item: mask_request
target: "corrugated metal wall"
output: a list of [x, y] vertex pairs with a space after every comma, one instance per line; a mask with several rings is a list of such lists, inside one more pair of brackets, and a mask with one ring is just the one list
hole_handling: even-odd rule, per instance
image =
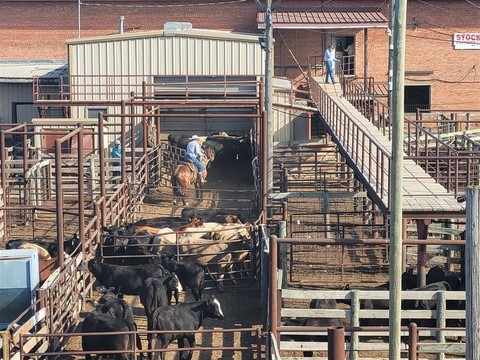
[[[131, 91], [140, 92], [142, 88], [132, 85], [140, 84], [142, 80], [151, 81], [153, 76], [166, 75], [262, 75], [264, 66], [264, 52], [259, 45], [258, 36], [248, 35], [237, 35], [224, 32], [204, 31], [192, 31], [175, 31], [175, 36], [167, 35], [172, 33], [160, 31], [140, 34], [116, 36], [98, 38], [74, 40], [67, 42], [69, 55], [69, 71], [72, 78], [72, 93], [77, 94], [75, 98], [79, 100], [90, 99], [99, 99], [100, 93], [109, 91], [112, 95], [110, 100], [123, 99]], [[122, 80], [124, 86], [118, 86], [118, 80], [110, 79], [107, 87], [104, 80], [108, 76], [135, 76]], [[80, 117], [87, 117], [85, 113], [74, 115]], [[94, 78], [90, 76], [103, 76], [100, 78]], [[81, 79], [77, 76], [86, 77]]]
[[[220, 31], [189, 30], [171, 32], [163, 31], [129, 34], [87, 39], [77, 39], [68, 41], [69, 65], [72, 92], [77, 100], [100, 99], [101, 93], [111, 93], [109, 100], [122, 100], [132, 91], [140, 93], [142, 88], [133, 85], [139, 84], [144, 80], [150, 83], [162, 76], [183, 75], [264, 75], [265, 51], [260, 48], [259, 36], [253, 35], [236, 34]], [[193, 118], [181, 119], [163, 119], [161, 132], [192, 132], [205, 135], [218, 131], [241, 135], [249, 132], [253, 120], [210, 118], [204, 116], [200, 119]], [[293, 137], [292, 116], [288, 110], [274, 113], [274, 141], [290, 141]], [[71, 109], [73, 117], [88, 117], [88, 108]], [[288, 101], [288, 95], [281, 94], [275, 97], [275, 101]], [[118, 85], [120, 80], [112, 76], [130, 76], [122, 80], [123, 86]], [[120, 113], [119, 109], [110, 106], [108, 113]], [[108, 82], [106, 86], [106, 80], [109, 75]]]
[[0, 123], [11, 123], [16, 120], [13, 118], [13, 114], [12, 103], [21, 103], [16, 106], [17, 113], [17, 117], [16, 121], [19, 123], [25, 122], [30, 123], [33, 117], [38, 117], [38, 110], [32, 105], [33, 101], [32, 87], [32, 83], [0, 83]]

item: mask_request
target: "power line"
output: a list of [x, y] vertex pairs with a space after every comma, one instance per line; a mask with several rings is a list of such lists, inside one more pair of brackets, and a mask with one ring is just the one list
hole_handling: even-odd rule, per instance
[[455, 13], [457, 11], [447, 9], [447, 8], [442, 7], [437, 5], [431, 4], [423, 0], [416, 0], [419, 2], [432, 7], [449, 12]]
[[226, 0], [224, 1], [215, 2], [195, 3], [179, 4], [157, 5], [148, 5], [132, 4], [134, 5], [128, 4], [112, 4], [98, 3], [82, 2], [81, 4], [85, 6], [111, 7], [126, 8], [168, 8], [198, 6], [209, 6], [230, 4], [241, 3], [248, 1], [246, 0]]
[[480, 5], [478, 5], [469, 0], [465, 0], [466, 2], [472, 5], [477, 8], [480, 8]]

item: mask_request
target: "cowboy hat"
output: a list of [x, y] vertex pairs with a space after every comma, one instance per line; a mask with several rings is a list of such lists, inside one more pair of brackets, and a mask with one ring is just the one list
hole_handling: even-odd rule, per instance
[[197, 135], [193, 135], [188, 139], [191, 140], [200, 140], [200, 137]]

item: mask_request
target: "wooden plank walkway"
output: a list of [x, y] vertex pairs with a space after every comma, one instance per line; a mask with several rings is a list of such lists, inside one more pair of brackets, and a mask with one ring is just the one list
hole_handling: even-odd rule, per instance
[[[465, 204], [459, 204], [452, 193], [448, 193], [446, 189], [438, 183], [418, 165], [412, 160], [403, 159], [403, 198], [402, 205], [405, 215], [421, 213], [425, 218], [441, 216], [437, 213], [461, 213], [465, 211]], [[342, 147], [356, 166], [357, 174], [362, 174], [362, 181], [370, 191], [374, 190], [379, 187], [372, 180], [378, 183], [380, 178], [384, 189], [382, 194], [376, 193], [376, 198], [384, 203], [378, 205], [382, 208], [388, 209], [388, 184], [390, 180], [387, 166], [376, 166], [367, 173], [365, 169], [369, 167], [367, 163], [380, 164], [382, 160], [376, 159], [378, 151], [369, 151], [369, 148], [353, 146], [346, 140], [355, 136], [351, 127], [336, 126], [334, 131], [331, 126], [335, 120], [329, 117], [327, 108], [324, 115], [320, 109], [322, 115]], [[365, 133], [372, 137], [382, 150], [391, 157], [392, 151], [392, 142], [366, 118], [348, 101], [342, 95], [342, 90], [340, 84], [324, 84], [324, 78], [313, 78], [328, 95], [333, 102]], [[356, 152], [364, 152], [364, 155], [356, 154]]]

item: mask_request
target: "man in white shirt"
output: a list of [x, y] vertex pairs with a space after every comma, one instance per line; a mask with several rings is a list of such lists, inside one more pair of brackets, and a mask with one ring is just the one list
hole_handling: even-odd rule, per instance
[[329, 76], [333, 85], [334, 83], [335, 85], [334, 74], [334, 62], [338, 60], [335, 59], [335, 52], [332, 45], [329, 45], [326, 51], [325, 52], [324, 59], [326, 66], [326, 75], [325, 82], [326, 84], [330, 83], [328, 82]]

